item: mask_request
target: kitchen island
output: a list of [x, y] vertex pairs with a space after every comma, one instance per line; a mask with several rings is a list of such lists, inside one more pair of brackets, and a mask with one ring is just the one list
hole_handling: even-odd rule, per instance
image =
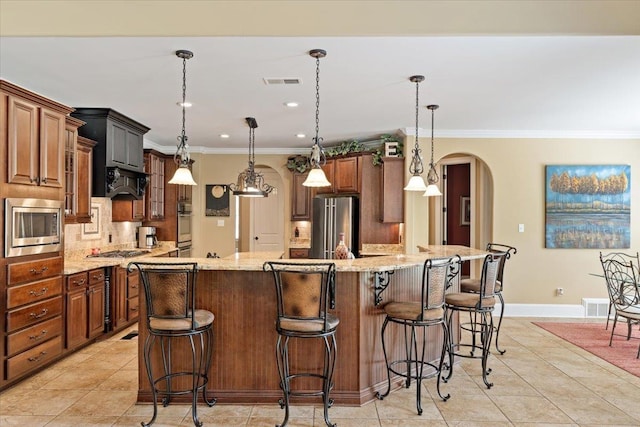
[[[207, 389], [208, 395], [217, 398], [219, 403], [274, 403], [281, 397], [275, 354], [276, 339], [275, 320], [276, 313], [274, 287], [272, 274], [261, 270], [265, 261], [281, 259], [280, 252], [262, 252], [258, 253], [239, 253], [222, 259], [204, 258], [154, 258], [152, 262], [197, 262], [199, 267], [196, 301], [197, 307], [209, 310], [215, 314], [213, 356]], [[337, 405], [362, 405], [374, 399], [376, 392], [386, 387], [386, 370], [381, 345], [380, 331], [384, 318], [382, 304], [392, 300], [414, 298], [420, 291], [423, 262], [428, 258], [445, 258], [458, 254], [465, 260], [482, 259], [487, 252], [460, 246], [428, 246], [428, 252], [412, 255], [403, 254], [335, 261], [337, 273], [335, 315], [341, 320], [336, 334], [338, 354], [334, 376], [335, 386], [330, 395]], [[314, 340], [298, 340], [290, 345], [292, 369], [322, 366], [322, 352]], [[143, 345], [148, 334], [144, 302], [140, 300], [138, 402], [151, 402], [152, 396], [143, 359]], [[190, 352], [178, 342], [173, 348], [174, 369], [187, 369], [191, 359]], [[441, 330], [432, 327], [428, 338], [431, 342], [428, 359], [438, 359], [441, 346]], [[399, 356], [401, 331], [395, 329], [389, 332], [388, 346], [393, 357]], [[154, 370], [162, 365], [157, 351], [154, 355]], [[321, 262], [325, 260], [286, 260], [292, 262]], [[317, 389], [317, 385], [310, 382], [299, 386]], [[399, 381], [394, 381], [394, 386], [399, 387]]]

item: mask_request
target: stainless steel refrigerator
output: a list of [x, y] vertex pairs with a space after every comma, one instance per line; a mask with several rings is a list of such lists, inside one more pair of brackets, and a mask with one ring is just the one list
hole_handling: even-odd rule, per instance
[[317, 197], [313, 199], [313, 217], [311, 243], [311, 258], [324, 259], [333, 259], [334, 255], [334, 251], [339, 242], [339, 233], [345, 232], [345, 244], [356, 257], [358, 253], [358, 199], [355, 197]]

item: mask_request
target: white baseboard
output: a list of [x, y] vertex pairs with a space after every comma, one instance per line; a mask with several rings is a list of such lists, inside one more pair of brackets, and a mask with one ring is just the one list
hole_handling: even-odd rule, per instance
[[[572, 318], [585, 318], [585, 309], [583, 305], [575, 304], [576, 305], [566, 304], [515, 304], [506, 302], [504, 317], [549, 317]], [[494, 311], [494, 315], [500, 313], [500, 304], [496, 304]]]

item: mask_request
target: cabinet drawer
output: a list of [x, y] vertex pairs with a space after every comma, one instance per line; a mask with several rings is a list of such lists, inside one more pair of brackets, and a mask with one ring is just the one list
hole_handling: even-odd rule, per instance
[[49, 279], [42, 280], [22, 285], [7, 288], [7, 308], [9, 309], [26, 304], [32, 303], [56, 296], [61, 294], [62, 290], [62, 277], [57, 277]]
[[104, 269], [102, 268], [98, 268], [100, 269], [95, 269], [88, 272], [89, 280], [89, 285], [92, 285], [104, 281], [105, 277]]
[[9, 332], [28, 326], [34, 325], [46, 319], [61, 315], [62, 311], [62, 297], [60, 296], [48, 300], [11, 311], [7, 312], [7, 320], [6, 324], [7, 332]]
[[309, 258], [309, 255], [310, 249], [306, 248], [290, 248], [289, 250], [290, 254], [289, 255], [290, 259], [304, 259]]
[[128, 299], [128, 315], [127, 320], [130, 321], [137, 319], [139, 316], [139, 300], [136, 296], [135, 298], [132, 298]]
[[7, 369], [6, 376], [9, 381], [21, 376], [30, 371], [43, 365], [59, 356], [62, 352], [62, 338], [59, 336], [17, 355], [7, 360]]
[[12, 356], [18, 353], [41, 343], [44, 341], [60, 335], [62, 330], [62, 317], [61, 316], [45, 321], [18, 332], [7, 335], [7, 356]]
[[77, 273], [66, 277], [66, 290], [69, 292], [80, 289], [85, 289], [87, 285], [88, 280], [88, 276], [87, 272], [80, 272], [82, 273]]
[[128, 276], [128, 280], [127, 285], [128, 291], [127, 296], [128, 298], [137, 297], [139, 293], [139, 274], [138, 276], [137, 274], [132, 276]]
[[42, 279], [55, 276], [62, 275], [63, 267], [63, 257], [55, 257], [41, 260], [10, 264], [8, 266], [8, 285], [18, 284], [23, 282]]

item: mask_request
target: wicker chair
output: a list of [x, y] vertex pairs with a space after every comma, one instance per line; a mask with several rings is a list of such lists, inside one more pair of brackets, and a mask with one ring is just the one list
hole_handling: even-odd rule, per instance
[[[309, 397], [321, 395], [324, 409], [324, 420], [327, 426], [334, 427], [329, 418], [328, 410], [334, 402], [329, 396], [333, 383], [333, 376], [337, 352], [335, 333], [340, 320], [328, 311], [335, 308], [335, 263], [304, 263], [266, 262], [263, 266], [263, 270], [272, 272], [276, 290], [277, 306], [276, 331], [278, 335], [276, 347], [276, 358], [283, 398], [279, 400], [280, 407], [285, 409], [284, 421], [275, 427], [285, 427], [288, 423], [290, 412], [290, 397], [295, 396]], [[292, 338], [310, 339], [322, 339], [324, 351], [322, 372], [291, 372], [289, 360], [289, 343]], [[322, 390], [293, 391], [291, 383], [300, 378], [314, 378], [322, 381]]]

